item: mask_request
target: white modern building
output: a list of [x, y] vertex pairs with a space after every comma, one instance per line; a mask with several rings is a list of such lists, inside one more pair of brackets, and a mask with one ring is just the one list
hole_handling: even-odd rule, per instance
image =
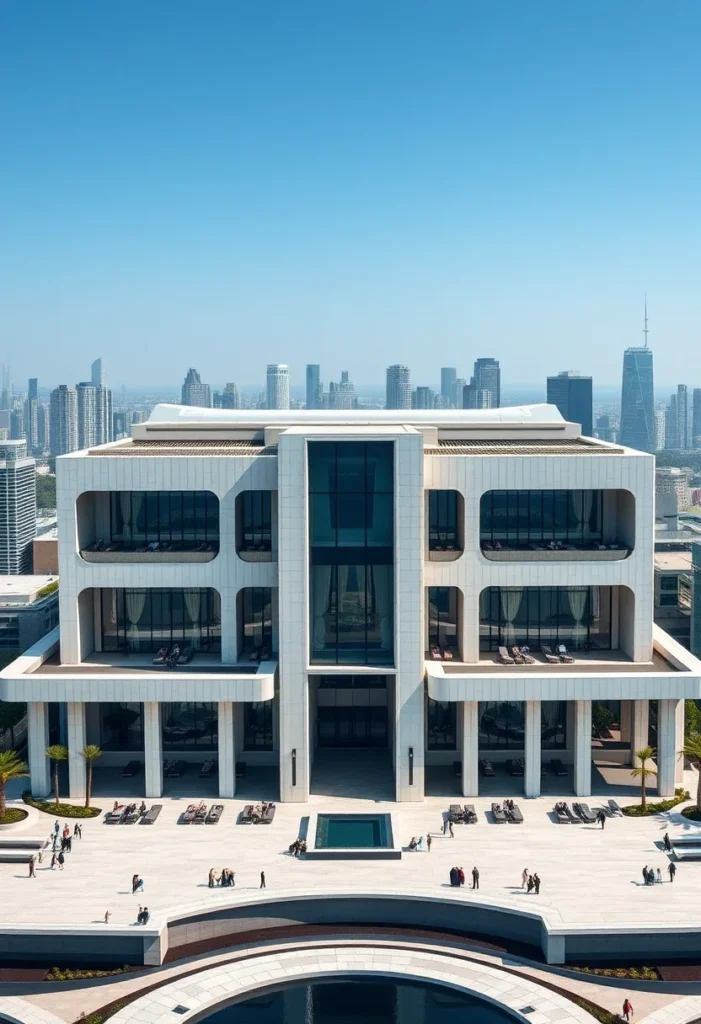
[[27, 454], [27, 445], [25, 440], [0, 441], [0, 575], [29, 573], [32, 569], [32, 546], [36, 531], [36, 460]]
[[266, 375], [266, 392], [267, 406], [269, 410], [289, 410], [290, 403], [289, 380], [289, 367], [285, 364], [268, 364]]
[[[701, 664], [653, 623], [654, 461], [651, 455], [584, 437], [553, 408], [545, 405], [507, 409], [398, 411], [234, 411], [161, 406], [126, 440], [69, 455], [57, 460], [61, 639], [56, 632], [0, 673], [0, 699], [29, 701], [29, 757], [34, 791], [48, 791], [47, 736], [56, 703], [64, 707], [72, 797], [79, 797], [85, 786], [84, 743], [100, 743], [104, 766], [143, 760], [146, 796], [162, 794], [164, 759], [217, 760], [220, 794], [234, 796], [237, 763], [279, 771], [281, 800], [305, 802], [314, 790], [314, 766], [352, 748], [359, 767], [370, 751], [384, 751], [398, 801], [422, 801], [427, 775], [450, 780], [459, 772], [464, 796], [522, 784], [526, 797], [540, 794], [542, 776], [561, 762], [570, 776], [557, 784], [588, 796], [596, 757], [628, 764], [652, 734], [658, 753], [658, 789], [669, 796], [682, 772], [683, 701], [701, 696]], [[615, 721], [614, 740], [593, 736], [601, 704]], [[180, 661], [168, 667], [157, 654], [178, 644]], [[531, 649], [526, 663], [511, 660], [514, 647]], [[483, 780], [484, 761], [491, 761], [498, 778]], [[552, 654], [562, 644], [572, 660]]]

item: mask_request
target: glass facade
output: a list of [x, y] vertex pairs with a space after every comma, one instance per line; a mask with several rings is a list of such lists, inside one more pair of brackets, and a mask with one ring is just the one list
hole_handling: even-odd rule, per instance
[[143, 751], [144, 747], [142, 708], [142, 703], [113, 703], [100, 703], [100, 747], [106, 751]]
[[526, 645], [537, 651], [542, 643], [552, 645], [561, 643], [574, 650], [591, 648], [611, 649], [611, 587], [547, 588], [543, 587], [507, 588], [490, 587], [480, 594], [480, 650], [495, 651], [501, 646]]
[[457, 710], [457, 703], [438, 701], [427, 698], [427, 747], [428, 751], [443, 750], [455, 750], [457, 746], [457, 728], [456, 724]]
[[205, 544], [210, 551], [219, 546], [219, 500], [213, 493], [208, 491], [125, 491], [110, 493], [110, 543], [117, 544], [124, 550], [136, 550], [152, 545], [166, 545], [171, 550], [191, 550]]
[[393, 474], [394, 456], [392, 442], [310, 442], [308, 446], [310, 523], [309, 528], [310, 560], [310, 661], [314, 664], [393, 665], [394, 618], [393, 614], [394, 558]]
[[482, 546], [486, 548], [497, 543], [505, 547], [526, 548], [539, 544], [560, 544], [577, 548], [590, 546], [602, 541], [603, 503], [603, 490], [592, 490], [494, 490], [482, 495], [480, 505], [480, 538]]
[[238, 521], [238, 552], [272, 552], [272, 493], [267, 490], [255, 491], [251, 490], [242, 492], [238, 497], [236, 504], [236, 513]]
[[272, 589], [268, 587], [251, 587], [240, 590], [238, 597], [239, 625], [239, 639], [240, 655], [256, 651], [263, 659], [271, 656], [273, 648], [272, 607]]
[[[479, 737], [478, 741], [480, 750], [506, 750], [523, 751], [525, 747], [525, 704], [521, 701], [479, 702]], [[567, 701], [541, 701], [541, 749], [546, 750], [564, 749], [567, 745]]]
[[274, 700], [262, 702], [244, 702], [244, 750], [251, 751], [272, 751], [274, 746], [273, 733], [273, 708]]
[[220, 599], [218, 592], [210, 588], [162, 589], [105, 588], [100, 591], [102, 640], [102, 651], [155, 652], [160, 648], [175, 643], [211, 652], [219, 652], [221, 648], [221, 622]]
[[457, 491], [451, 490], [429, 490], [428, 495], [428, 543], [429, 551], [447, 551], [460, 550], [462, 546], [460, 541], [459, 524], [459, 496]]
[[428, 651], [433, 647], [438, 647], [442, 651], [447, 648], [455, 657], [459, 654], [458, 634], [459, 594], [458, 588], [452, 587], [431, 587], [427, 589], [428, 610], [427, 618], [428, 630]]
[[218, 705], [213, 703], [177, 702], [177, 703], [162, 703], [162, 743], [164, 751], [175, 751], [193, 749], [212, 752], [218, 749]]

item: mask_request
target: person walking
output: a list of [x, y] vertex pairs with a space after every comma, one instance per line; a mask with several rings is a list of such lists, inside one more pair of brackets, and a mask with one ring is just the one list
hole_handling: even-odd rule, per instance
[[64, 857], [63, 851], [60, 851], [57, 858], [59, 868], [63, 872], [65, 858]]
[[602, 831], [605, 827], [606, 821], [606, 815], [602, 809], [600, 809], [597, 815], [597, 819], [601, 826]]
[[[215, 873], [215, 869], [212, 867], [209, 872], [208, 879], [208, 888], [214, 888], [216, 880]], [[223, 875], [222, 878], [223, 881]]]
[[533, 881], [535, 890], [535, 894], [537, 895], [539, 894], [541, 881], [538, 874], [534, 872]]
[[449, 833], [451, 838], [454, 838], [454, 831], [453, 824], [449, 819], [448, 823], [449, 829]]
[[443, 823], [443, 827], [442, 831], [444, 836], [447, 834], [448, 830], [449, 821], [447, 817], [446, 816]]
[[57, 856], [56, 852], [54, 852], [51, 859], [50, 868], [53, 871], [57, 862]]
[[475, 865], [472, 870], [472, 890], [479, 889], [479, 870]]
[[465, 883], [465, 874], [461, 865], [458, 869], [458, 874], [459, 886], [463, 886]]
[[450, 869], [450, 883], [451, 887], [458, 887], [459, 883], [457, 868], [454, 867]]
[[29, 872], [28, 877], [33, 878], [31, 877], [36, 877], [35, 868], [35, 861], [33, 855], [29, 861], [29, 866], [28, 864]]
[[265, 872], [261, 870], [260, 875], [260, 889], [265, 889], [266, 887], [266, 883]]
[[54, 826], [54, 832], [55, 836], [58, 836], [60, 829], [60, 824], [58, 820], [56, 820]]
[[522, 873], [522, 877], [521, 888], [525, 888], [527, 884], [529, 876], [529, 872], [527, 868], [525, 868]]
[[527, 894], [529, 894], [533, 891], [534, 885], [534, 881], [533, 876], [529, 875], [528, 877], [527, 884]]
[[137, 873], [133, 875], [132, 880], [132, 894], [135, 894], [138, 881], [139, 881], [139, 877], [138, 873]]
[[107, 924], [109, 923], [109, 920], [111, 916], [110, 910], [106, 910], [104, 917], [104, 923]]
[[674, 862], [670, 862], [668, 868], [670, 882], [673, 883], [675, 878], [676, 870], [676, 866]]
[[645, 865], [642, 870], [642, 874], [644, 883], [644, 885], [648, 885], [649, 884], [648, 875], [648, 870], [647, 865]]
[[666, 852], [671, 852], [672, 846], [670, 838], [668, 833], [665, 833], [663, 840], [664, 848]]
[[658, 866], [657, 871], [657, 882], [658, 884], [662, 884], [663, 878], [662, 880], [662, 875], [661, 870]]
[[624, 1001], [622, 1009], [622, 1015], [628, 1023], [633, 1013], [633, 1007], [627, 997]]
[[430, 852], [431, 850], [432, 838], [431, 833], [428, 833], [426, 838], [427, 852], [431, 853]]
[[73, 836], [82, 839], [82, 825], [77, 821], [74, 827], [74, 831]]

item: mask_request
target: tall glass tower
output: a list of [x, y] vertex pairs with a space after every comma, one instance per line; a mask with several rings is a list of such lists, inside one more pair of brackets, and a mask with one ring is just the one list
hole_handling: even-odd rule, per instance
[[655, 427], [653, 373], [653, 355], [651, 350], [646, 347], [632, 347], [625, 350], [623, 365], [621, 411], [621, 427], [620, 440], [623, 445], [640, 450], [650, 452], [655, 451]]

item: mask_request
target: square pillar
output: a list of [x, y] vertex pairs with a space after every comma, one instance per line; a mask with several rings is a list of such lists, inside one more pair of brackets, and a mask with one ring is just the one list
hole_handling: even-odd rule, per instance
[[591, 796], [592, 757], [591, 752], [592, 708], [590, 700], [575, 700], [575, 733], [574, 756], [574, 793], [578, 796]]
[[529, 797], [540, 797], [541, 777], [541, 701], [525, 701], [525, 757], [524, 796]]
[[466, 797], [475, 797], [479, 795], [478, 755], [478, 701], [463, 701], [460, 706], [462, 713], [462, 794]]
[[685, 701], [680, 699], [677, 703], [676, 720], [676, 738], [677, 756], [675, 762], [675, 781], [676, 785], [682, 785], [684, 781], [684, 754], [679, 755], [684, 745], [685, 731]]
[[631, 743], [632, 729], [632, 706], [633, 702], [629, 700], [620, 700], [620, 738], [622, 743]]
[[674, 795], [677, 757], [683, 742], [683, 731], [681, 736], [677, 737], [677, 727], [679, 719], [678, 706], [682, 702], [678, 700], [660, 699], [658, 703], [658, 724], [657, 779], [659, 796], [666, 798]]
[[161, 798], [163, 791], [163, 767], [161, 705], [159, 701], [143, 702], [143, 723], [144, 745], [145, 779], [145, 796], [151, 798]]
[[631, 728], [631, 764], [635, 767], [639, 767], [640, 761], [635, 755], [635, 751], [643, 748], [648, 745], [649, 735], [649, 703], [647, 699], [632, 701]]
[[86, 731], [85, 706], [83, 702], [67, 702], [67, 724], [69, 780], [69, 795], [71, 800], [77, 800], [84, 799], [86, 794], [86, 763], [82, 755], [82, 751], [86, 745]]
[[218, 706], [218, 756], [219, 794], [220, 798], [233, 798], [235, 794], [235, 759], [233, 703], [229, 701], [219, 701]]
[[40, 798], [48, 796], [51, 791], [50, 764], [46, 752], [49, 742], [48, 709], [48, 702], [33, 702], [27, 704], [28, 738], [28, 759], [30, 774], [30, 784], [33, 797]]

